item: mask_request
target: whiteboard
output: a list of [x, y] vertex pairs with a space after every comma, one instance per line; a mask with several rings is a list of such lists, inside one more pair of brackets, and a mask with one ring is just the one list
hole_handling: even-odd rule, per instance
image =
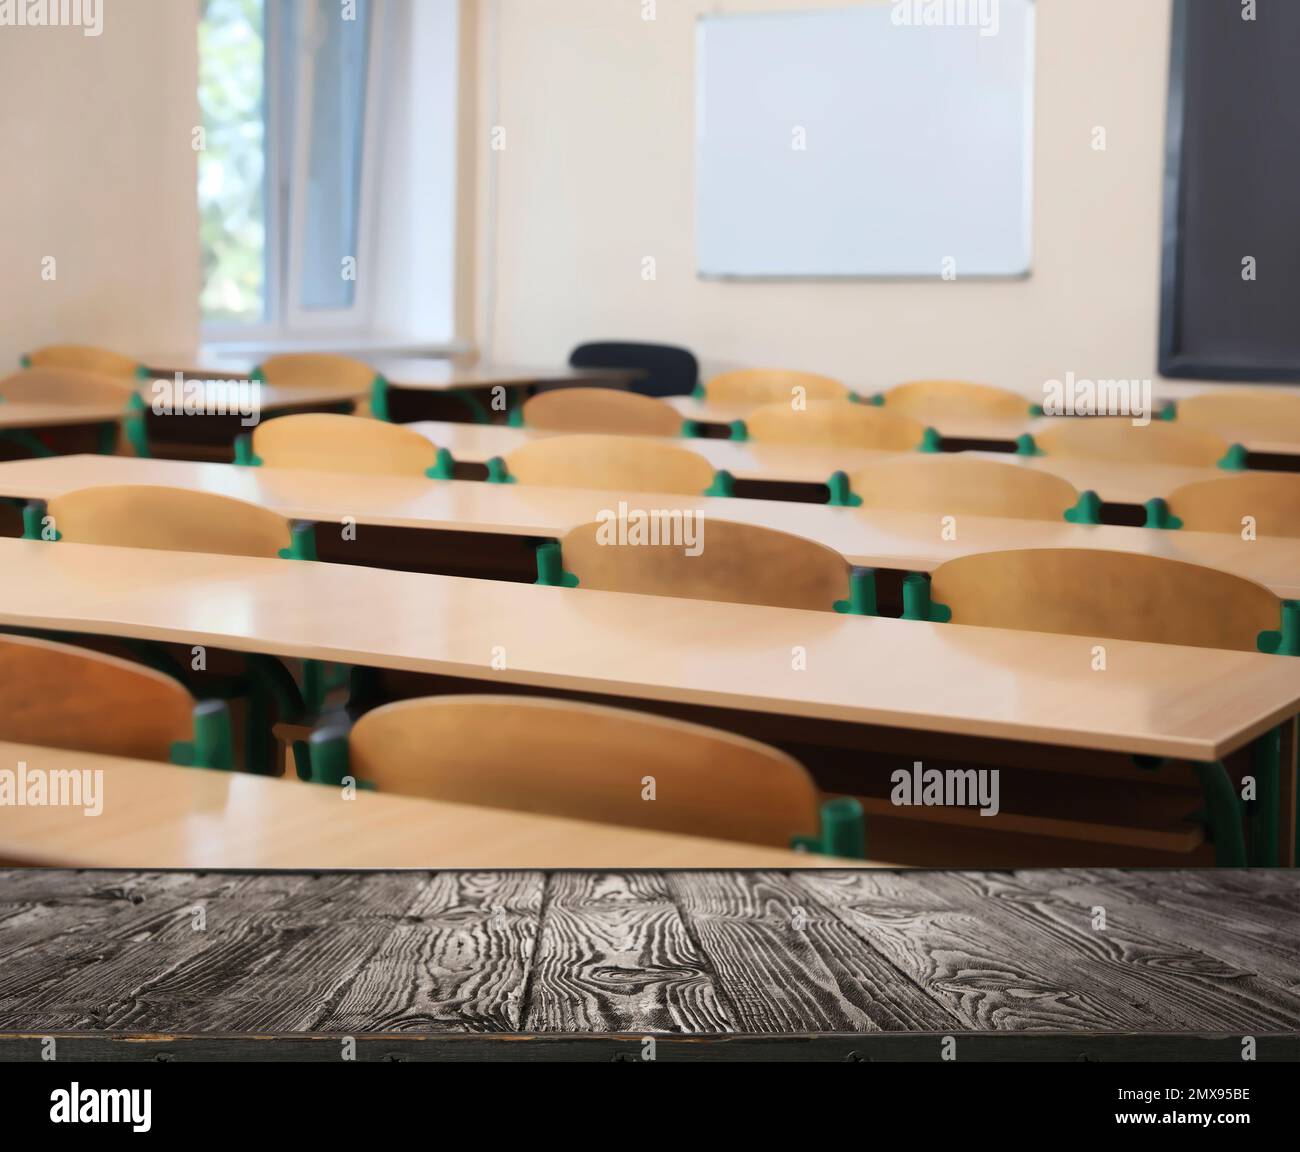
[[[705, 277], [765, 278], [904, 277], [910, 278], [1019, 277], [1028, 274], [1031, 261], [1034, 15], [1033, 0], [967, 1], [901, 0], [840, 9], [702, 16], [697, 24], [696, 152], [698, 272]], [[938, 25], [903, 21], [946, 10], [949, 19], [972, 22]], [[974, 22], [980, 13], [996, 13], [996, 34]]]

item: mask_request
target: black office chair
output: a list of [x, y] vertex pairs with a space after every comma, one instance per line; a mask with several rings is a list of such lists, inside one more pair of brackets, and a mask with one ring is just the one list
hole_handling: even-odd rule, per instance
[[667, 345], [612, 342], [584, 344], [575, 349], [570, 356], [570, 366], [577, 368], [625, 368], [643, 371], [646, 375], [630, 383], [629, 390], [648, 396], [660, 397], [691, 394], [696, 387], [699, 377], [699, 365], [695, 356], [687, 350]]

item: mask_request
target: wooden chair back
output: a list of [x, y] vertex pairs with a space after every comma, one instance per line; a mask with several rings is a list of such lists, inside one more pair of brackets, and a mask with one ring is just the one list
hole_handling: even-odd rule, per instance
[[574, 528], [561, 540], [564, 569], [577, 577], [581, 588], [826, 611], [848, 596], [850, 564], [838, 553], [814, 541], [772, 529], [691, 515], [680, 510], [641, 510]]
[[705, 386], [707, 400], [719, 403], [752, 403], [758, 405], [781, 402], [790, 402], [797, 394], [808, 400], [847, 400], [849, 389], [837, 380], [821, 375], [798, 371], [763, 369], [745, 369], [726, 372], [712, 378]]
[[1049, 473], [953, 452], [949, 454], [909, 454], [881, 460], [857, 471], [852, 478], [852, 491], [862, 499], [862, 507], [944, 515], [970, 515], [1060, 521], [1080, 496], [1068, 481]]
[[948, 561], [934, 572], [930, 591], [934, 601], [952, 609], [952, 623], [1255, 652], [1260, 632], [1277, 629], [1281, 618], [1281, 602], [1270, 590], [1241, 577], [1189, 563], [1133, 553], [1080, 549], [1033, 549], [977, 554]]
[[592, 434], [539, 437], [516, 449], [507, 458], [508, 472], [519, 484], [692, 495], [701, 495], [713, 483], [714, 471], [708, 460], [685, 447], [665, 440]]
[[212, 493], [158, 486], [120, 485], [87, 488], [62, 494], [48, 501], [48, 513], [61, 540], [80, 543], [176, 551], [273, 558], [292, 545], [291, 525], [285, 518], [258, 505]]
[[323, 413], [303, 413], [283, 416], [262, 422], [255, 428], [252, 439], [254, 456], [266, 467], [342, 473], [361, 475], [422, 477], [436, 463], [436, 446], [406, 426], [357, 416]]
[[1028, 399], [1012, 391], [988, 385], [957, 380], [918, 380], [899, 385], [884, 393], [886, 410], [910, 416], [927, 424], [941, 423], [943, 418], [1028, 419], [1030, 407]]
[[340, 390], [359, 394], [369, 389], [377, 376], [374, 368], [354, 358], [333, 354], [311, 353], [296, 353], [271, 356], [258, 367], [261, 378], [268, 384], [279, 387], [329, 387], [337, 385]]
[[1248, 517], [1256, 537], [1300, 537], [1300, 474], [1261, 472], [1244, 473], [1184, 486], [1173, 491], [1167, 499], [1169, 512], [1180, 520], [1183, 528], [1203, 531], [1241, 533], [1246, 530]]
[[672, 407], [658, 399], [617, 389], [593, 387], [573, 387], [541, 393], [527, 400], [523, 408], [523, 419], [526, 426], [540, 430], [573, 433], [592, 433], [670, 437], [680, 434], [683, 419]]
[[890, 451], [908, 451], [916, 449], [924, 439], [925, 427], [917, 421], [872, 406], [833, 401], [811, 401], [805, 407], [795, 408], [787, 401], [766, 405], [750, 414], [745, 422], [749, 437], [756, 442], [780, 444], [856, 448]]
[[352, 729], [349, 744], [351, 771], [386, 792], [683, 834], [788, 847], [792, 837], [817, 834], [819, 820], [817, 788], [804, 768], [785, 753], [736, 735], [645, 713], [554, 699], [507, 696], [442, 696], [390, 704], [365, 714]]
[[1215, 431], [1227, 429], [1235, 436], [1294, 442], [1300, 442], [1300, 394], [1283, 392], [1271, 389], [1234, 389], [1230, 391], [1199, 394], [1177, 401], [1177, 423]]
[[69, 370], [123, 378], [134, 379], [141, 365], [137, 359], [106, 349], [87, 345], [49, 345], [38, 349], [24, 356], [24, 365], [32, 368]]
[[113, 656], [41, 639], [0, 635], [0, 740], [85, 752], [167, 762], [174, 743], [188, 740], [192, 734], [194, 700], [182, 685], [161, 673]]
[[1146, 425], [1134, 425], [1128, 417], [1075, 417], [1054, 419], [1035, 439], [1039, 448], [1050, 456], [1105, 460], [1119, 463], [1210, 467], [1215, 465], [1227, 455], [1230, 445], [1224, 438], [1216, 434], [1156, 419]]

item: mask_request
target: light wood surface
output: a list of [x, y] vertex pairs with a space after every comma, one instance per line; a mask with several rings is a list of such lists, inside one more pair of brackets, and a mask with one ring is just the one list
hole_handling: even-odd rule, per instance
[[852, 488], [866, 508], [921, 512], [939, 516], [980, 515], [1063, 522], [1066, 511], [1076, 504], [1080, 495], [1068, 481], [1048, 473], [1032, 471], [964, 453], [954, 454], [901, 454], [859, 470], [852, 478]]
[[[1253, 453], [1293, 456], [1300, 454], [1300, 427], [1289, 417], [1290, 405], [1284, 405], [1285, 400], [1300, 403], [1300, 395], [1284, 392], [1269, 409], [1270, 416], [1277, 414], [1277, 419], [1253, 416], [1248, 412], [1239, 417], [1232, 415], [1232, 395], [1211, 410], [1213, 414], [1195, 422], [1179, 418], [1170, 422], [1153, 419], [1150, 424], [1170, 423], [1187, 431], [1196, 430], [1212, 433], [1228, 444], [1241, 444]], [[1023, 435], [1038, 437], [1071, 417], [1030, 417], [1030, 404], [1042, 404], [1042, 394], [1023, 397], [1018, 410], [1012, 411], [1009, 403], [1004, 410], [980, 411], [957, 407], [941, 410], [920, 418], [949, 441], [982, 441], [1013, 444]], [[742, 399], [701, 400], [691, 395], [664, 398], [681, 417], [705, 425], [727, 426], [750, 418], [759, 404]], [[1152, 403], [1157, 413], [1164, 404], [1157, 396]]]
[[1058, 419], [1046, 426], [1034, 437], [1038, 447], [1049, 456], [1066, 456], [1123, 463], [1134, 462], [1162, 465], [1213, 467], [1225, 456], [1231, 444], [1222, 436], [1170, 422], [1154, 421], [1147, 425], [1135, 425], [1129, 418], [1106, 418]]
[[19, 403], [65, 405], [116, 405], [119, 413], [125, 410], [132, 397], [135, 381], [106, 374], [80, 370], [34, 367], [0, 379], [0, 400], [6, 403]]
[[2, 402], [0, 406], [0, 430], [36, 430], [47, 428], [111, 423], [119, 421], [127, 414], [125, 404], [109, 403], [85, 404], [72, 404], [53, 402]]
[[694, 495], [703, 494], [713, 481], [714, 471], [706, 459], [688, 447], [670, 440], [625, 436], [578, 434], [528, 440], [515, 447], [506, 458], [509, 474], [519, 484], [558, 487], [651, 490]]
[[27, 354], [26, 358], [33, 368], [70, 369], [98, 373], [132, 379], [140, 363], [133, 358], [111, 350], [87, 345], [68, 344], [44, 346]]
[[883, 393], [887, 411], [902, 413], [927, 424], [937, 424], [950, 417], [966, 417], [1014, 419], [1024, 420], [1029, 407], [1024, 397], [1013, 391], [985, 384], [956, 380], [917, 380], [898, 385]]
[[559, 384], [617, 384], [630, 382], [642, 374], [636, 370], [612, 368], [577, 369], [567, 366], [533, 367], [496, 364], [489, 362], [467, 365], [445, 360], [421, 358], [386, 358], [373, 361], [373, 366], [392, 387], [406, 390], [443, 391], [463, 389]]
[[1253, 521], [1253, 532], [1257, 539], [1280, 536], [1293, 538], [1300, 537], [1300, 475], [1262, 472], [1236, 475], [1194, 484], [1175, 490], [1168, 498], [1169, 509], [1188, 529], [1229, 533], [1244, 533], [1247, 519]]
[[129, 661], [65, 644], [23, 637], [0, 635], [0, 740], [46, 745], [76, 751], [136, 757], [168, 763], [173, 742], [189, 740], [192, 734], [194, 701], [182, 685], [165, 675]]
[[436, 451], [429, 441], [405, 427], [362, 417], [321, 413], [305, 413], [285, 416], [259, 425], [252, 435], [253, 451], [265, 467], [276, 470], [295, 469], [338, 472], [354, 476], [404, 476], [424, 479], [436, 461]]
[[606, 695], [1134, 753], [1216, 760], [1297, 713], [1300, 702], [1300, 661], [1295, 658], [1108, 640], [1108, 672], [1093, 672], [1092, 638], [1085, 638], [424, 575], [348, 566], [0, 539], [0, 624], [91, 632]]
[[[683, 510], [704, 513], [707, 532], [715, 520], [749, 524], [801, 536], [830, 548], [858, 566], [930, 572], [947, 560], [977, 552], [1046, 547], [1095, 548], [1166, 557], [1215, 567], [1264, 584], [1282, 598], [1300, 598], [1300, 543], [1262, 528], [1258, 541], [1242, 540], [1240, 532], [1158, 531], [1116, 526], [1080, 526], [1064, 522], [969, 515], [960, 510], [924, 512], [876, 508], [850, 509], [774, 501], [488, 484], [475, 481], [433, 482], [423, 478], [370, 476], [161, 460], [79, 455], [0, 463], [0, 496], [48, 500], [70, 491], [99, 485], [146, 484], [205, 491], [257, 504], [287, 519], [340, 525], [347, 516], [362, 525], [441, 531], [466, 531], [530, 537], [558, 537], [605, 514], [618, 515], [620, 500], [631, 510]], [[956, 466], [975, 458], [965, 454], [951, 457], [888, 456], [880, 466], [905, 470], [914, 463]], [[1223, 481], [1248, 484], [1255, 473]], [[946, 527], [944, 515], [956, 516]]]
[[292, 544], [290, 525], [283, 517], [258, 505], [207, 492], [142, 485], [90, 487], [62, 494], [48, 502], [48, 514], [63, 543], [104, 544], [146, 549], [273, 558]]
[[849, 404], [835, 400], [811, 401], [797, 409], [786, 400], [761, 407], [753, 411], [746, 421], [747, 433], [751, 440], [759, 443], [858, 448], [902, 452], [917, 449], [923, 440], [925, 429], [918, 421], [870, 406]]
[[160, 765], [141, 760], [89, 755], [14, 743], [0, 743], [0, 768], [14, 769], [20, 760], [36, 771], [103, 770], [104, 812], [93, 818], [73, 807], [0, 807], [0, 860], [28, 865], [113, 868], [341, 869], [354, 868], [784, 868], [876, 866], [770, 848], [474, 806], [363, 792], [345, 800], [340, 789], [238, 774]]
[[23, 430], [116, 422], [126, 414], [136, 384], [133, 379], [68, 368], [34, 367], [0, 378], [0, 430]]
[[660, 530], [669, 534], [671, 540], [656, 544], [626, 544], [630, 522], [626, 518], [576, 527], [562, 539], [563, 567], [577, 577], [582, 588], [832, 612], [836, 602], [847, 598], [849, 591], [849, 564], [840, 554], [806, 538], [766, 528], [718, 520], [694, 521], [696, 555], [678, 540], [671, 538], [671, 522]]
[[954, 560], [940, 567], [932, 576], [933, 599], [949, 607], [955, 623], [1094, 637], [1106, 637], [1256, 652], [1259, 633], [1281, 627], [1281, 601], [1264, 587], [1212, 569], [1151, 557], [1095, 550], [1047, 549], [982, 554]]
[[1300, 393], [1271, 389], [1252, 389], [1240, 388], [1192, 395], [1178, 402], [1177, 422], [1188, 426], [1208, 429], [1235, 441], [1278, 441], [1300, 446]]
[[[715, 470], [726, 470], [739, 479], [802, 483], [824, 483], [835, 471], [855, 472], [893, 454], [858, 448], [834, 448], [733, 442], [709, 439], [689, 440], [689, 450], [707, 459]], [[1093, 490], [1110, 503], [1143, 504], [1154, 497], [1165, 497], [1179, 486], [1224, 476], [1216, 467], [1178, 467], [1129, 464], [1102, 460], [1056, 456], [1023, 457], [1010, 454], [980, 452], [972, 455], [1062, 477], [1080, 491]], [[406, 425], [465, 462], [484, 463], [492, 457], [506, 457], [524, 443], [555, 434], [503, 426], [422, 421]]]
[[682, 420], [672, 408], [658, 399], [612, 388], [576, 387], [556, 390], [539, 394], [526, 401], [523, 407], [523, 420], [528, 427], [547, 431], [573, 433], [596, 433], [671, 437], [681, 433]]
[[705, 386], [706, 397], [711, 401], [723, 403], [748, 402], [759, 404], [782, 402], [789, 403], [797, 394], [805, 401], [846, 399], [849, 391], [844, 384], [831, 378], [809, 372], [769, 369], [743, 369], [723, 373], [712, 378]]
[[363, 394], [372, 386], [376, 376], [375, 370], [363, 361], [342, 355], [319, 353], [294, 353], [270, 356], [257, 367], [265, 383], [278, 387], [292, 388], [307, 387], [329, 387], [356, 394]]
[[819, 792], [805, 768], [785, 753], [734, 734], [640, 712], [554, 699], [455, 695], [397, 702], [365, 713], [349, 734], [350, 772], [384, 792], [696, 836], [789, 848], [796, 837], [819, 836]]

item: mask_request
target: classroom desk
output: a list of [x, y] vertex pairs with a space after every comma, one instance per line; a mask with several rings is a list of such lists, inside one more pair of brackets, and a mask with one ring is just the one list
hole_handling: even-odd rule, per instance
[[7, 431], [29, 431], [62, 426], [116, 423], [128, 415], [126, 404], [77, 404], [0, 401], [0, 433]]
[[624, 385], [644, 374], [636, 370], [612, 368], [522, 367], [483, 362], [471, 365], [457, 364], [451, 361], [422, 358], [377, 359], [372, 365], [394, 389], [418, 391], [451, 391], [466, 389], [514, 388], [552, 384]]
[[[871, 463], [897, 454], [871, 450], [777, 445], [709, 439], [675, 439], [675, 443], [707, 459], [716, 470], [725, 470], [741, 481], [823, 484], [839, 469], [850, 474]], [[1116, 464], [1112, 462], [1058, 457], [1026, 457], [1000, 453], [976, 453], [984, 458], [1061, 476], [1080, 491], [1093, 490], [1107, 503], [1140, 505], [1155, 497], [1166, 497], [1177, 488], [1201, 481], [1224, 478], [1224, 471], [1214, 468]], [[503, 457], [535, 437], [563, 434], [497, 425], [469, 425], [421, 420], [407, 425], [463, 462], [484, 464], [493, 457]]]
[[[928, 422], [947, 440], [962, 442], [985, 442], [1012, 445], [1023, 435], [1037, 436], [1056, 421], [1070, 417], [1031, 417], [1027, 398], [1025, 416], [1011, 419], [961, 416], [945, 416]], [[740, 402], [713, 402], [689, 396], [667, 397], [667, 402], [684, 418], [705, 426], [730, 427], [733, 423], [746, 420], [759, 405]], [[1266, 437], [1255, 432], [1224, 425], [1213, 430], [1229, 444], [1241, 444], [1251, 453], [1285, 456], [1300, 456], [1300, 427], [1289, 429], [1278, 427]], [[1167, 405], [1157, 399], [1153, 404], [1159, 410]]]
[[338, 789], [274, 779], [0, 742], [0, 769], [13, 770], [21, 760], [31, 771], [102, 770], [103, 811], [91, 817], [78, 807], [0, 807], [0, 861], [14, 864], [87, 868], [345, 869], [350, 868], [776, 868], [877, 866], [766, 847], [422, 799], [364, 792], [344, 801]]
[[[0, 538], [0, 625], [87, 632], [520, 685], [803, 718], [1124, 753], [1215, 761], [1294, 717], [1300, 708], [1300, 659], [1107, 639], [1108, 671], [1092, 671], [1095, 639], [659, 597], [424, 575], [339, 565]], [[807, 668], [792, 669], [791, 652], [805, 650]], [[504, 649], [507, 668], [493, 668]]]
[[972, 516], [959, 517], [957, 540], [944, 540], [938, 516], [758, 500], [597, 491], [389, 477], [357, 477], [330, 473], [111, 456], [78, 455], [0, 463], [0, 497], [46, 500], [83, 488], [117, 484], [160, 485], [214, 493], [258, 504], [290, 519], [329, 523], [352, 517], [358, 524], [426, 531], [476, 532], [527, 537], [559, 537], [624, 502], [632, 509], [685, 509], [701, 512], [708, 519], [740, 522], [800, 535], [834, 549], [856, 566], [930, 572], [947, 560], [980, 552], [1021, 548], [1086, 547], [1155, 555], [1218, 568], [1264, 584], [1282, 599], [1300, 599], [1300, 540], [1268, 539], [1245, 543], [1237, 533], [1178, 532]]

